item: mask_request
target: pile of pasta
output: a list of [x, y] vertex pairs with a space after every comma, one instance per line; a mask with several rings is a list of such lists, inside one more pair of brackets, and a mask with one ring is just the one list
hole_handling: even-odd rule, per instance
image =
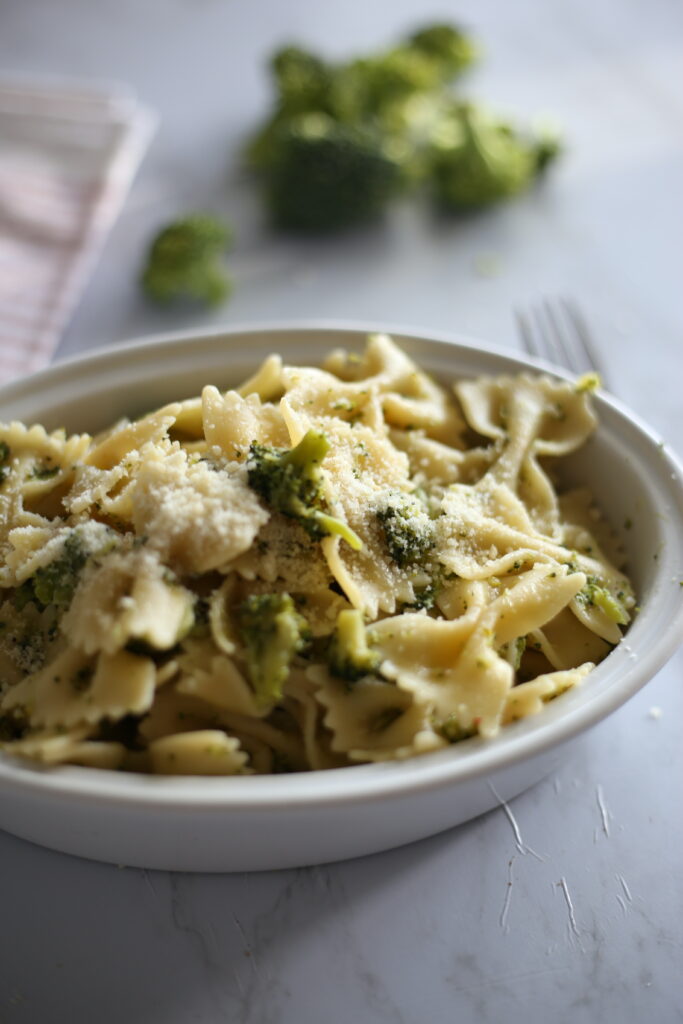
[[[620, 639], [635, 601], [608, 527], [584, 489], [558, 495], [554, 477], [557, 461], [583, 444], [595, 427], [588, 386], [528, 375], [457, 381], [449, 388], [438, 385], [385, 335], [374, 335], [361, 355], [334, 350], [320, 368], [289, 366], [273, 354], [242, 387], [224, 392], [208, 384], [199, 397], [173, 403], [94, 438], [14, 423], [0, 427], [0, 735], [4, 752], [44, 762], [167, 774], [225, 775], [325, 769], [423, 754], [475, 736], [487, 738], [578, 684]], [[311, 430], [326, 439], [327, 451], [320, 465], [324, 509], [347, 531], [307, 530], [305, 522], [272, 504], [251, 484], [250, 461], [258, 449], [281, 454], [296, 447]], [[281, 685], [265, 697], [255, 684], [253, 656], [241, 631], [238, 609], [261, 595], [289, 596], [307, 641], [291, 648]], [[352, 610], [360, 613], [373, 668], [364, 673], [339, 674], [329, 656], [341, 616]], [[387, 511], [409, 507], [415, 514], [408, 526], [421, 541], [412, 552], [392, 546]], [[263, 657], [274, 640], [263, 619]]]

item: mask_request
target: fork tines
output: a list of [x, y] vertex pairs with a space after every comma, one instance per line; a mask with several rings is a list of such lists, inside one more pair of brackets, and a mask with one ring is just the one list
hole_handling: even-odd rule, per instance
[[598, 372], [604, 385], [605, 374], [597, 355], [595, 342], [586, 320], [577, 303], [569, 298], [560, 298], [555, 300], [546, 299], [540, 305], [533, 307], [526, 313], [520, 311], [516, 313], [517, 324], [524, 347], [530, 355], [567, 368], [578, 375], [592, 370]]

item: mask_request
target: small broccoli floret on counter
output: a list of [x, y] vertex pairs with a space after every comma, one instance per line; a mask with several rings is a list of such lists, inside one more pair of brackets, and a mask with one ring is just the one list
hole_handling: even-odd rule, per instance
[[253, 490], [273, 509], [297, 521], [313, 537], [318, 538], [327, 535], [338, 534], [355, 550], [362, 549], [362, 542], [347, 524], [326, 513], [322, 488], [323, 482], [321, 463], [329, 448], [329, 443], [324, 433], [311, 429], [294, 448], [287, 450], [272, 448], [255, 442], [251, 445], [247, 462], [248, 481]]
[[539, 173], [560, 149], [556, 142], [552, 151], [539, 142], [531, 141], [517, 133], [509, 123], [488, 117], [484, 112], [469, 105], [458, 105], [453, 107], [450, 117], [444, 119], [433, 145], [432, 158], [432, 178], [437, 200], [446, 208], [458, 210], [482, 207], [515, 195], [531, 186]]
[[230, 231], [225, 225], [210, 215], [196, 214], [176, 221], [160, 231], [151, 244], [141, 279], [143, 289], [149, 297], [161, 303], [179, 299], [188, 299], [216, 305], [225, 300], [230, 291], [231, 286], [221, 258], [230, 241]]
[[314, 233], [337, 230], [372, 219], [380, 214], [395, 192], [400, 178], [399, 166], [384, 150], [381, 140], [360, 128], [341, 124], [323, 113], [304, 115], [289, 121], [273, 142], [273, 154], [266, 181], [266, 190], [272, 218], [277, 226], [290, 230]]
[[471, 38], [458, 27], [447, 24], [434, 24], [415, 32], [409, 39], [409, 45], [430, 58], [441, 66], [441, 76], [448, 81], [462, 72], [476, 60], [478, 51]]
[[262, 707], [281, 699], [283, 685], [288, 675], [292, 660], [296, 655], [304, 652], [310, 643], [310, 631], [306, 619], [297, 612], [293, 601], [288, 593], [256, 595], [248, 598], [237, 608], [236, 619], [242, 641], [245, 647], [249, 678], [255, 690], [257, 701]]
[[381, 524], [389, 553], [396, 564], [402, 567], [419, 563], [434, 544], [434, 527], [433, 522], [425, 505], [415, 495], [395, 492], [376, 511], [377, 518]]
[[371, 648], [368, 643], [367, 633], [361, 612], [357, 610], [344, 610], [338, 614], [335, 630], [330, 641], [327, 653], [328, 668], [332, 675], [347, 682], [354, 682], [366, 676], [377, 674], [381, 659], [379, 653]]

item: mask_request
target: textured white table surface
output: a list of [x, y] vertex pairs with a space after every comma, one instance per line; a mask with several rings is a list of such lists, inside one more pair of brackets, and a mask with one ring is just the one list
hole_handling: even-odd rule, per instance
[[[683, 82], [680, 77], [683, 8], [672, 0], [535, 0], [424, 5], [418, 1], [315, 3], [310, 0], [118, 0], [109, 4], [85, 0], [0, 0], [0, 68], [129, 81], [162, 116], [161, 129], [63, 345], [62, 355], [172, 327], [296, 318], [349, 318], [464, 332], [516, 347], [512, 310], [545, 294], [568, 292], [580, 298], [594, 326], [618, 393], [681, 451], [682, 306], [680, 253], [683, 168]], [[683, 1020], [680, 977], [683, 909], [681, 874], [683, 747], [680, 740], [682, 658], [680, 653], [639, 696], [577, 744], [561, 771], [514, 801], [511, 809], [525, 843], [539, 855], [522, 854], [503, 809], [414, 846], [350, 863], [264, 875], [189, 876], [111, 867], [58, 855], [0, 833], [0, 1021], [12, 1024], [152, 1024], [412, 1022], [671, 1022]], [[264, 110], [268, 94], [262, 61], [284, 39], [304, 40], [333, 56], [373, 47], [424, 19], [426, 14], [468, 22], [487, 47], [486, 61], [470, 78], [471, 91], [515, 112], [553, 111], [565, 125], [570, 148], [542, 191], [462, 224], [436, 224], [425, 210], [400, 208], [385, 226], [338, 243], [296, 243], [270, 238], [251, 187], [236, 170], [238, 141]], [[213, 318], [180, 320], [147, 307], [136, 291], [135, 276], [142, 248], [154, 227], [178, 211], [206, 207], [224, 211], [236, 227], [234, 300]], [[496, 277], [481, 277], [475, 268], [492, 255], [499, 265]]]

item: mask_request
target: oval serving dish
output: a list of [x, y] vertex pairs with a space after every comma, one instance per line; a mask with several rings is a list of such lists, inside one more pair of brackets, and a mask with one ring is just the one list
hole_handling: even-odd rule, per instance
[[[588, 485], [613, 525], [632, 522], [626, 538], [629, 570], [641, 608], [622, 643], [579, 686], [548, 705], [541, 714], [507, 726], [493, 740], [470, 739], [443, 751], [408, 760], [289, 775], [208, 778], [148, 776], [67, 766], [46, 768], [0, 754], [0, 826], [13, 834], [60, 851], [124, 865], [186, 871], [244, 871], [291, 867], [353, 857], [411, 842], [467, 820], [520, 793], [555, 768], [571, 740], [620, 706], [655, 674], [683, 638], [683, 595], [678, 576], [683, 565], [683, 470], [658, 437], [618, 402], [600, 392], [595, 398], [599, 429], [584, 448], [566, 461], [570, 481]], [[171, 335], [112, 348], [62, 364], [0, 389], [1, 418], [43, 423], [49, 429], [97, 432], [124, 415], [136, 416], [169, 400], [195, 395], [207, 382], [226, 388], [247, 377], [267, 354], [280, 352], [287, 362], [314, 365], [334, 346], [361, 351], [367, 334], [386, 327], [288, 325]], [[478, 344], [389, 331], [398, 344], [425, 369], [446, 383], [455, 378], [548, 369], [545, 365]]]

